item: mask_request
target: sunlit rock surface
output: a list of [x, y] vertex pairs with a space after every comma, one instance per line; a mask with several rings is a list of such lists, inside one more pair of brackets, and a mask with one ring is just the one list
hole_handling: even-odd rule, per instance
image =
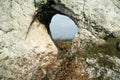
[[34, 4], [34, 0], [0, 0], [0, 12], [1, 10], [0, 17], [0, 40], [0, 80], [30, 80], [33, 74], [34, 75], [35, 73], [37, 68], [39, 67], [43, 67], [51, 63], [52, 62], [56, 61], [57, 57], [57, 49], [50, 38], [44, 25], [38, 22], [37, 21], [33, 23], [29, 31], [26, 39], [25, 39], [28, 28], [32, 20], [32, 18], [36, 9], [35, 8]]
[[120, 22], [119, 24], [120, 20], [120, 1], [118, 0], [71, 0], [73, 1], [63, 0], [59, 1], [55, 0], [57, 3], [57, 5], [54, 5], [54, 8], [64, 13], [72, 19], [76, 23], [79, 28], [79, 43], [81, 47], [85, 47], [85, 45], [89, 45], [86, 43], [95, 43], [99, 44], [104, 43], [104, 42], [105, 41], [100, 38], [104, 36], [104, 37], [113, 36], [119, 38], [120, 38]]
[[[30, 80], [31, 77], [35, 74], [36, 70], [39, 66], [43, 67], [51, 63], [52, 62], [56, 61], [57, 50], [55, 46], [51, 40], [49, 34], [48, 36], [49, 31], [47, 32], [48, 28], [46, 28], [50, 22], [53, 15], [52, 12], [48, 15], [46, 12], [42, 13], [39, 11], [48, 11], [47, 9], [51, 10], [52, 9], [54, 14], [59, 13], [59, 14], [63, 14], [69, 17], [75, 22], [79, 29], [79, 32], [75, 35], [78, 36], [74, 38], [75, 42], [75, 44], [79, 47], [84, 48], [92, 43], [96, 44], [100, 44], [105, 43], [104, 39], [103, 38], [112, 36], [113, 37], [120, 38], [120, 1], [118, 0], [66, 0], [0, 0], [0, 12], [1, 10], [0, 17], [0, 24], [1, 22], [0, 29], [0, 79], [5, 79], [5, 80], [9, 79], [16, 80]], [[38, 20], [33, 21], [33, 22], [26, 38], [27, 31], [32, 20], [33, 20], [34, 14], [36, 14], [36, 10], [38, 10], [39, 14], [38, 13], [36, 17]], [[41, 20], [45, 22], [45, 24], [42, 24]], [[45, 15], [49, 17], [49, 18], [44, 17], [46, 16]], [[43, 71], [45, 73], [44, 68]], [[50, 18], [49, 16], [51, 14]]]

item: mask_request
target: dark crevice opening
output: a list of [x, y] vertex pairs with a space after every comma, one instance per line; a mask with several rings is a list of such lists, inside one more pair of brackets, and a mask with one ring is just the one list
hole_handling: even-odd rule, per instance
[[[48, 33], [52, 39], [49, 25], [51, 21], [51, 20], [54, 15], [59, 13], [60, 14], [64, 14], [59, 11], [53, 8], [52, 5], [53, 5], [57, 4], [52, 0], [48, 0], [47, 3], [42, 5], [41, 3], [41, 5], [37, 5], [34, 0], [35, 6], [35, 7], [39, 8], [35, 11], [33, 18], [33, 19], [30, 24], [29, 28], [31, 27], [32, 23], [36, 20], [40, 21], [38, 22], [44, 24], [47, 29]], [[27, 30], [29, 31], [29, 29]]]

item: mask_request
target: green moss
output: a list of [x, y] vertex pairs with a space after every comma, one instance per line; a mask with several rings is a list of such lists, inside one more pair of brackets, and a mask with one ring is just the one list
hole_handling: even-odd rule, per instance
[[110, 69], [112, 69], [116, 67], [116, 65], [114, 61], [107, 59], [109, 58], [105, 56], [103, 57], [99, 57], [99, 61], [98, 62], [100, 66], [106, 67]]
[[49, 80], [48, 76], [46, 74], [42, 80]]
[[108, 38], [107, 40], [106, 38], [106, 43], [101, 45], [92, 45], [88, 48], [86, 50], [83, 55], [85, 57], [90, 57], [88, 56], [93, 57], [95, 56], [96, 57], [95, 55], [99, 54], [97, 53], [102, 53], [104, 56], [104, 54], [112, 56], [116, 56], [120, 58], [120, 53], [119, 50], [118, 52], [116, 48], [116, 44], [119, 40], [120, 39], [113, 38]]
[[[120, 40], [112, 37], [108, 37], [110, 38], [106, 38], [106, 43], [101, 45], [92, 45], [86, 49], [87, 50], [83, 52], [83, 53], [79, 55], [78, 53], [77, 56], [81, 56], [85, 58], [92, 58], [90, 57], [95, 58], [99, 59], [98, 60], [99, 65], [105, 67], [112, 69], [116, 67], [115, 62], [107, 58], [109, 57], [105, 56], [107, 55], [111, 57], [115, 56], [119, 58], [120, 58], [120, 52], [118, 51], [117, 51], [116, 47], [116, 43]], [[100, 55], [101, 53], [102, 57]]]
[[109, 78], [104, 78], [104, 76], [98, 76], [100, 77], [92, 78], [92, 80], [112, 80]]
[[[112, 35], [108, 37], [104, 36], [106, 37], [100, 37], [103, 38], [106, 40], [106, 43], [101, 45], [96, 45], [94, 44], [86, 48], [87, 49], [83, 52], [82, 50], [78, 49], [78, 50], [75, 54], [75, 56], [71, 57], [70, 56], [67, 62], [69, 62], [73, 61], [75, 57], [79, 58], [83, 57], [84, 58], [93, 58], [97, 59], [96, 58], [98, 59], [97, 62], [99, 65], [99, 66], [104, 67], [111, 69], [117, 68], [116, 67], [116, 66], [115, 62], [107, 58], [111, 57], [116, 56], [119, 58], [120, 58], [120, 52], [118, 52], [116, 48], [116, 43], [120, 40], [116, 38], [115, 39]], [[71, 41], [69, 44], [69, 40], [67, 43], [67, 41], [63, 42], [60, 41], [56, 43], [59, 47], [58, 48], [68, 49], [69, 48], [70, 50], [71, 45]], [[105, 77], [104, 73], [106, 72], [101, 72], [101, 76], [93, 79], [91, 80], [108, 80], [111, 78], [103, 78]], [[67, 64], [62, 64], [62, 66], [64, 66]], [[94, 66], [94, 64], [91, 64], [91, 66]], [[63, 72], [65, 71], [64, 69]], [[64, 61], [63, 63], [65, 63]], [[106, 56], [107, 55], [109, 56]]]

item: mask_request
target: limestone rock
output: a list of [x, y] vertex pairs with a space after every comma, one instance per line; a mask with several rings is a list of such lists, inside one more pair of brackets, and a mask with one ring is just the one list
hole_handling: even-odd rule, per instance
[[[9, 79], [16, 80], [30, 80], [30, 79], [35, 73], [37, 68], [40, 66], [43, 68], [52, 62], [56, 61], [57, 49], [50, 38], [50, 32], [49, 25], [52, 18], [56, 13], [65, 15], [69, 17], [75, 22], [79, 29], [77, 36], [75, 39], [77, 46], [77, 47], [81, 47], [84, 48], [90, 44], [101, 44], [105, 42], [101, 37], [102, 36], [106, 36], [104, 37], [111, 36], [111, 35], [115, 37], [120, 38], [120, 0], [68, 0], [0, 0], [0, 24], [1, 22], [0, 29], [0, 79], [5, 79], [5, 80]], [[29, 31], [26, 39], [25, 39], [29, 26], [31, 23], [31, 21], [33, 21]], [[45, 73], [44, 69], [43, 72]]]
[[8, 79], [15, 80], [30, 80], [30, 79], [35, 73], [37, 68], [45, 66], [51, 63], [52, 62], [56, 61], [57, 51], [57, 49], [50, 38], [45, 27], [45, 25], [41, 24], [38, 22], [37, 21], [32, 24], [34, 25], [31, 26], [29, 34], [28, 34], [26, 39], [25, 40], [26, 33], [30, 24], [32, 20], [32, 18], [36, 9], [35, 10], [34, 1], [32, 0], [0, 0], [0, 12], [1, 10], [0, 17], [1, 15], [0, 21], [1, 25], [0, 26], [0, 80], [10, 80]]
[[[120, 64], [119, 60], [120, 62], [120, 59], [117, 57], [111, 57], [108, 55], [104, 55], [103, 57], [103, 54], [99, 53], [98, 56], [100, 57], [96, 58], [90, 58], [92, 59], [88, 58], [87, 57], [86, 61], [89, 65], [85, 71], [89, 76], [89, 77], [91, 80], [94, 79], [100, 79], [97, 77], [100, 77], [102, 79], [115, 80], [119, 80], [120, 78], [119, 71], [120, 71], [119, 67], [120, 67], [119, 63]], [[109, 62], [105, 64], [107, 65], [102, 66], [100, 62], [99, 63], [100, 59], [100, 58], [104, 58], [105, 57], [108, 59], [105, 61]], [[111, 63], [108, 65], [106, 64]]]
[[[59, 2], [56, 3], [58, 4], [53, 6], [53, 7], [58, 10], [62, 12], [71, 18], [76, 23], [79, 28], [79, 38], [80, 46], [84, 48], [83, 44], [84, 45], [86, 45], [92, 43], [104, 43], [104, 40], [103, 40], [99, 37], [103, 36], [107, 36], [105, 37], [112, 35], [115, 37], [120, 38], [120, 22], [119, 24], [120, 20], [120, 1], [118, 0], [70, 0], [72, 1], [64, 0], [60, 0], [62, 1], [54, 0]], [[59, 7], [58, 5], [59, 3]]]

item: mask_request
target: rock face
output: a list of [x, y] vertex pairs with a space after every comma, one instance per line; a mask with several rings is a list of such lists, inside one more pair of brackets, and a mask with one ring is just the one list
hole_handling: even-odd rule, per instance
[[[118, 0], [105, 0], [107, 1], [102, 0], [98, 1], [100, 0], [79, 0], [73, 1], [75, 0], [70, 1], [64, 0], [60, 0], [62, 1], [59, 1], [57, 5], [54, 5], [54, 8], [61, 11], [71, 18], [76, 23], [79, 28], [79, 42], [81, 47], [86, 47], [84, 46], [88, 44], [86, 43], [96, 43], [100, 44], [104, 42], [105, 41], [101, 39], [101, 37], [105, 36], [103, 37], [113, 36], [119, 38], [120, 38], [120, 22], [119, 24], [120, 18], [120, 4], [119, 6], [120, 1]], [[59, 3], [59, 8], [58, 6]]]
[[57, 48], [56, 48], [47, 32], [47, 30], [44, 24], [42, 24], [37, 21], [36, 21], [32, 24], [27, 36], [27, 38], [25, 39], [27, 31], [28, 28], [32, 20], [32, 16], [33, 16], [36, 9], [35, 10], [34, 1], [32, 0], [0, 0], [0, 12], [1, 10], [0, 17], [1, 15], [0, 21], [1, 25], [0, 26], [0, 80], [30, 80], [31, 76], [35, 73], [37, 68], [41, 66], [42, 67], [43, 67], [51, 63], [52, 62], [56, 61], [57, 57]]
[[[66, 0], [0, 0], [0, 12], [1, 10], [0, 17], [1, 15], [0, 21], [1, 25], [0, 26], [0, 79], [6, 79], [4, 80], [10, 79], [15, 80], [23, 80], [30, 79], [32, 75], [34, 75], [36, 70], [39, 66], [43, 67], [51, 63], [52, 62], [56, 61], [57, 49], [53, 43], [50, 37], [50, 32], [49, 25], [52, 18], [55, 14], [62, 14], [67, 16], [71, 18], [77, 25], [79, 29], [79, 31], [76, 35], [75, 39], [78, 47], [84, 48], [92, 43], [99, 44], [101, 44], [105, 42], [104, 38], [113, 36], [112, 37], [120, 38], [120, 1], [118, 0], [70, 0], [72, 1]], [[31, 24], [30, 29], [28, 29], [30, 24]], [[32, 20], [32, 25], [31, 23]], [[28, 35], [27, 33], [28, 30]]]

